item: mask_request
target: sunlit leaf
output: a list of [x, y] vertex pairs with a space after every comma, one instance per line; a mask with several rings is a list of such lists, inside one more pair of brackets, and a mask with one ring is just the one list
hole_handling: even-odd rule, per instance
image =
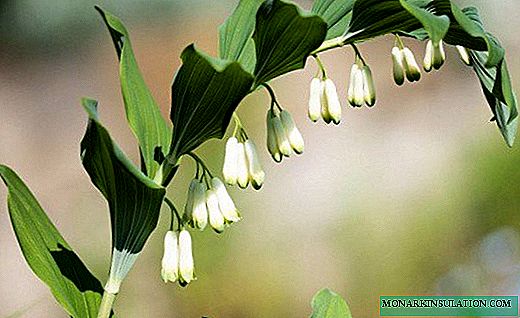
[[438, 41], [444, 37], [448, 30], [450, 23], [448, 16], [444, 15], [437, 15], [433, 13], [432, 5], [437, 3], [450, 2], [447, 0], [437, 0], [433, 2], [418, 0], [411, 1], [401, 0], [365, 0], [363, 1], [356, 1], [353, 9], [351, 21], [346, 35], [349, 43], [364, 40], [393, 32], [412, 32], [421, 28], [425, 30], [433, 41]]
[[321, 289], [313, 298], [311, 303], [313, 311], [311, 318], [352, 318], [350, 310], [346, 302], [337, 294], [328, 289]]
[[494, 115], [494, 118], [508, 146], [512, 147], [517, 133], [518, 123], [517, 100], [516, 96], [512, 89], [510, 77], [505, 59], [497, 66], [493, 67], [486, 67], [484, 62], [488, 60], [487, 53], [483, 52], [472, 51], [470, 54], [474, 69], [480, 80], [483, 91]]
[[158, 146], [164, 154], [168, 153], [169, 149], [171, 134], [171, 130], [168, 126], [143, 78], [136, 62], [127, 30], [118, 18], [96, 6], [96, 8], [102, 16], [109, 30], [117, 52], [120, 63], [120, 76], [122, 93], [128, 122], [138, 141], [143, 162], [142, 168], [149, 177], [154, 178], [159, 165], [154, 159], [154, 153]]
[[174, 126], [171, 149], [167, 161], [174, 165], [181, 156], [193, 150], [206, 141], [212, 138], [222, 138], [234, 111], [240, 102], [248, 93], [252, 85], [253, 79], [250, 73], [243, 70], [239, 63], [213, 58], [203, 54], [190, 44], [183, 52], [181, 56], [183, 64], [177, 73], [172, 86], [172, 98], [171, 119]]
[[96, 101], [89, 99], [83, 99], [82, 104], [89, 117], [89, 122], [87, 130], [81, 144], [81, 152], [82, 162], [93, 183], [105, 197], [109, 205], [112, 235], [112, 242], [113, 250], [111, 275], [125, 276], [140, 252], [148, 238], [157, 225], [160, 209], [165, 193], [165, 189], [154, 182], [145, 175], [136, 167], [130, 161], [113, 141], [106, 130], [101, 124], [98, 118]]
[[49, 288], [57, 301], [69, 315], [75, 318], [87, 318], [96, 317], [103, 292], [103, 288], [101, 284], [91, 273], [64, 239], [49, 219], [35, 197], [24, 183], [13, 170], [6, 166], [0, 164], [0, 175], [8, 189], [8, 209], [14, 231], [23, 254], [28, 264], [33, 271]]
[[326, 36], [326, 40], [343, 35], [346, 31], [352, 16], [352, 11], [355, 0], [315, 0], [311, 11], [321, 17], [328, 25], [328, 31]]
[[228, 18], [219, 28], [219, 57], [225, 60], [238, 61], [246, 71], [252, 73], [255, 65], [255, 52], [254, 43], [252, 36], [255, 26], [255, 18], [258, 9], [264, 0], [241, 0], [232, 14]]
[[255, 31], [253, 37], [256, 48], [255, 86], [291, 71], [303, 68], [310, 53], [321, 45], [325, 38], [327, 31], [327, 24], [319, 17], [315, 15], [311, 15], [301, 12], [297, 6], [277, 0], [268, 0], [261, 5], [257, 13]]

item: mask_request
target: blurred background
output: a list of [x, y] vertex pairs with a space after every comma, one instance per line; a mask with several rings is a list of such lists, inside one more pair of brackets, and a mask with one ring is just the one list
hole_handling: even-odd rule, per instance
[[[161, 241], [169, 223], [169, 212], [164, 208], [159, 225], [124, 284], [115, 308], [119, 317], [308, 317], [312, 294], [326, 286], [346, 297], [355, 317], [377, 317], [379, 295], [456, 294], [520, 294], [520, 146], [508, 150], [499, 133], [473, 71], [461, 64], [454, 48], [447, 48], [448, 62], [440, 71], [424, 76], [419, 83], [396, 87], [391, 76], [391, 37], [384, 37], [359, 46], [375, 74], [379, 103], [372, 109], [346, 108], [346, 83], [354, 54], [347, 48], [322, 55], [330, 77], [336, 82], [344, 105], [344, 119], [339, 127], [311, 123], [306, 117], [309, 83], [317, 67], [310, 59], [306, 69], [273, 81], [280, 103], [292, 112], [306, 140], [305, 154], [274, 164], [265, 150], [261, 154], [268, 179], [261, 191], [230, 189], [245, 219], [218, 236], [210, 230], [193, 234], [197, 280], [184, 290], [173, 284], [165, 285], [160, 278]], [[89, 181], [79, 159], [79, 144], [86, 126], [86, 117], [79, 102], [84, 95], [100, 100], [101, 118], [119, 144], [135, 162], [138, 158], [135, 140], [126, 123], [119, 86], [117, 60], [109, 34], [93, 6], [97, 3], [122, 18], [129, 30], [140, 69], [166, 117], [169, 113], [171, 83], [182, 49], [192, 42], [210, 54], [217, 53], [217, 28], [237, 4], [235, 0], [74, 1], [0, 0], [0, 161], [13, 167], [27, 183], [60, 231], [98, 278], [105, 283], [108, 274], [110, 250], [109, 217], [104, 199]], [[49, 292], [27, 267], [17, 244], [6, 210], [6, 189], [0, 185], [0, 317], [66, 317]], [[520, 47], [520, 21], [514, 15], [520, 8], [518, 1], [458, 1], [479, 7], [488, 29], [500, 38], [507, 51], [514, 85], [520, 82], [520, 59], [514, 58]], [[265, 115], [270, 102], [264, 90], [247, 97], [238, 110], [249, 133], [261, 149], [265, 149]], [[195, 166], [187, 159], [169, 190], [169, 197], [182, 207]], [[197, 150], [215, 172], [221, 170], [224, 142], [212, 140]], [[407, 41], [422, 61], [423, 44]], [[312, 2], [300, 0], [299, 4], [308, 9]]]

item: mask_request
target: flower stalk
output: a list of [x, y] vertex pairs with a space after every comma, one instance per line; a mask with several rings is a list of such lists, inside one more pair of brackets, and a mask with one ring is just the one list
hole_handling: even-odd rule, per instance
[[97, 318], [109, 318], [111, 314], [113, 305], [116, 297], [116, 294], [111, 293], [106, 291], [104, 291], [99, 309]]

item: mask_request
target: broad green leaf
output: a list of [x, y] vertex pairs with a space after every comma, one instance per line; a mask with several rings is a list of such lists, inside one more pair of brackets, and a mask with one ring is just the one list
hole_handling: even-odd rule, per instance
[[445, 38], [446, 43], [454, 45], [461, 45], [473, 50], [484, 51], [488, 51], [488, 59], [485, 64], [489, 67], [496, 66], [503, 60], [505, 51], [495, 37], [485, 31], [483, 24], [481, 20], [477, 9], [473, 7], [469, 7], [462, 10], [453, 3], [449, 2], [447, 4], [439, 5], [434, 9], [437, 14], [444, 14], [450, 16], [451, 24], [449, 30]]
[[488, 53], [483, 52], [471, 51], [470, 54], [474, 69], [481, 83], [482, 89], [494, 115], [494, 118], [508, 146], [512, 148], [517, 133], [518, 123], [517, 100], [516, 96], [512, 89], [509, 73], [505, 59], [497, 66], [493, 67], [487, 67], [484, 62], [488, 60]]
[[160, 110], [144, 80], [138, 67], [132, 48], [129, 35], [126, 29], [120, 20], [116, 17], [96, 6], [96, 8], [102, 16], [109, 30], [117, 52], [120, 63], [120, 77], [122, 93], [128, 122], [138, 141], [142, 160], [142, 169], [149, 177], [154, 178], [159, 165], [154, 159], [155, 148], [159, 146], [164, 155], [168, 152], [170, 143], [171, 131], [160, 111]]
[[[100, 123], [97, 112], [97, 102], [90, 99], [83, 99], [82, 104], [89, 117], [89, 124], [81, 144], [81, 154], [82, 162], [93, 183], [105, 197], [109, 205], [112, 235], [112, 242], [113, 250], [111, 275], [118, 273], [121, 277], [125, 276], [143, 247], [148, 238], [157, 225], [160, 209], [165, 193], [165, 189], [154, 182], [145, 175], [136, 167], [132, 163], [112, 140], [105, 128]], [[122, 264], [113, 265], [121, 260]]]
[[181, 57], [183, 64], [177, 73], [172, 86], [172, 99], [171, 118], [174, 127], [170, 154], [167, 159], [170, 164], [175, 165], [181, 156], [193, 150], [206, 141], [212, 138], [222, 138], [233, 113], [240, 102], [248, 93], [252, 85], [253, 79], [249, 73], [243, 70], [238, 62], [227, 61], [210, 57], [196, 50], [194, 46], [190, 45], [183, 52]]
[[225, 60], [238, 61], [246, 71], [252, 73], [255, 65], [255, 53], [254, 42], [252, 36], [255, 26], [255, 17], [258, 9], [264, 0], [241, 0], [234, 11], [223, 24], [219, 27], [219, 57]]
[[411, 32], [423, 28], [434, 42], [441, 40], [447, 33], [450, 23], [449, 18], [445, 15], [436, 15], [432, 13], [433, 9], [431, 6], [437, 3], [450, 2], [447, 0], [436, 0], [432, 2], [420, 0], [409, 1], [403, 0], [365, 0], [356, 2], [354, 6], [351, 20], [346, 37], [349, 43], [355, 42], [394, 32]]
[[350, 310], [347, 304], [340, 296], [328, 289], [321, 289], [313, 298], [311, 303], [313, 311], [311, 318], [352, 318]]
[[327, 25], [319, 16], [302, 13], [297, 6], [283, 2], [279, 0], [268, 0], [261, 5], [256, 16], [256, 28], [253, 37], [256, 48], [256, 56], [257, 60], [255, 70], [255, 87], [276, 77], [282, 75], [291, 71], [303, 68], [310, 53], [321, 45], [325, 38], [327, 31]]
[[49, 288], [57, 301], [69, 315], [75, 318], [96, 317], [103, 292], [103, 288], [100, 282], [96, 279], [82, 262], [49, 219], [32, 193], [15, 172], [6, 166], [0, 164], [0, 175], [8, 189], [8, 209], [14, 231], [23, 254], [28, 264], [33, 271]]
[[343, 35], [346, 31], [352, 16], [352, 11], [355, 0], [315, 0], [311, 11], [321, 17], [328, 25], [328, 31], [325, 40], [328, 40]]

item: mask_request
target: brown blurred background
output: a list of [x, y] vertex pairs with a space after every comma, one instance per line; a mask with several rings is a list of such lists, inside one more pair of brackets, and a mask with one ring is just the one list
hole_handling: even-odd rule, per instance
[[[322, 287], [330, 287], [347, 298], [355, 317], [377, 317], [379, 295], [452, 294], [520, 294], [520, 146], [508, 150], [494, 124], [474, 73], [460, 62], [454, 48], [447, 48], [448, 61], [441, 71], [425, 76], [419, 83], [398, 88], [392, 83], [390, 52], [393, 39], [386, 36], [359, 46], [375, 74], [379, 103], [372, 109], [346, 108], [346, 82], [354, 54], [347, 48], [322, 55], [330, 77], [336, 82], [345, 108], [340, 127], [313, 124], [305, 117], [309, 84], [317, 66], [310, 60], [305, 71], [296, 72], [272, 82], [281, 103], [292, 112], [306, 140], [305, 154], [274, 165], [265, 150], [261, 153], [268, 180], [261, 192], [230, 190], [245, 219], [219, 236], [208, 230], [193, 234], [197, 281], [185, 289], [160, 281], [161, 240], [170, 220], [165, 208], [159, 225], [124, 284], [115, 308], [118, 317], [308, 317], [311, 296]], [[0, 161], [13, 167], [29, 185], [57, 227], [98, 278], [105, 282], [109, 265], [110, 245], [109, 220], [105, 201], [90, 182], [79, 160], [79, 145], [87, 120], [78, 100], [85, 95], [99, 100], [102, 119], [116, 140], [134, 161], [138, 158], [135, 141], [126, 123], [120, 92], [116, 56], [107, 30], [92, 5], [99, 4], [122, 18], [130, 32], [140, 67], [165, 116], [169, 113], [170, 86], [182, 49], [192, 42], [209, 53], [216, 54], [218, 29], [237, 1], [180, 0], [124, 1], [17, 0], [0, 2]], [[5, 188], [0, 185], [0, 317], [66, 317], [49, 292], [25, 265], [6, 212]], [[514, 86], [520, 81], [519, 38], [520, 21], [516, 17], [520, 4], [514, 0], [459, 1], [479, 7], [489, 30], [498, 36], [507, 50]], [[266, 92], [260, 91], [246, 98], [238, 111], [260, 149], [265, 149], [264, 119], [269, 102]], [[180, 206], [184, 204], [186, 189], [194, 167], [187, 159], [169, 190], [169, 196]], [[198, 150], [216, 172], [222, 164], [223, 141], [210, 141]], [[407, 41], [422, 61], [423, 45]], [[296, 1], [308, 9], [311, 1]]]

